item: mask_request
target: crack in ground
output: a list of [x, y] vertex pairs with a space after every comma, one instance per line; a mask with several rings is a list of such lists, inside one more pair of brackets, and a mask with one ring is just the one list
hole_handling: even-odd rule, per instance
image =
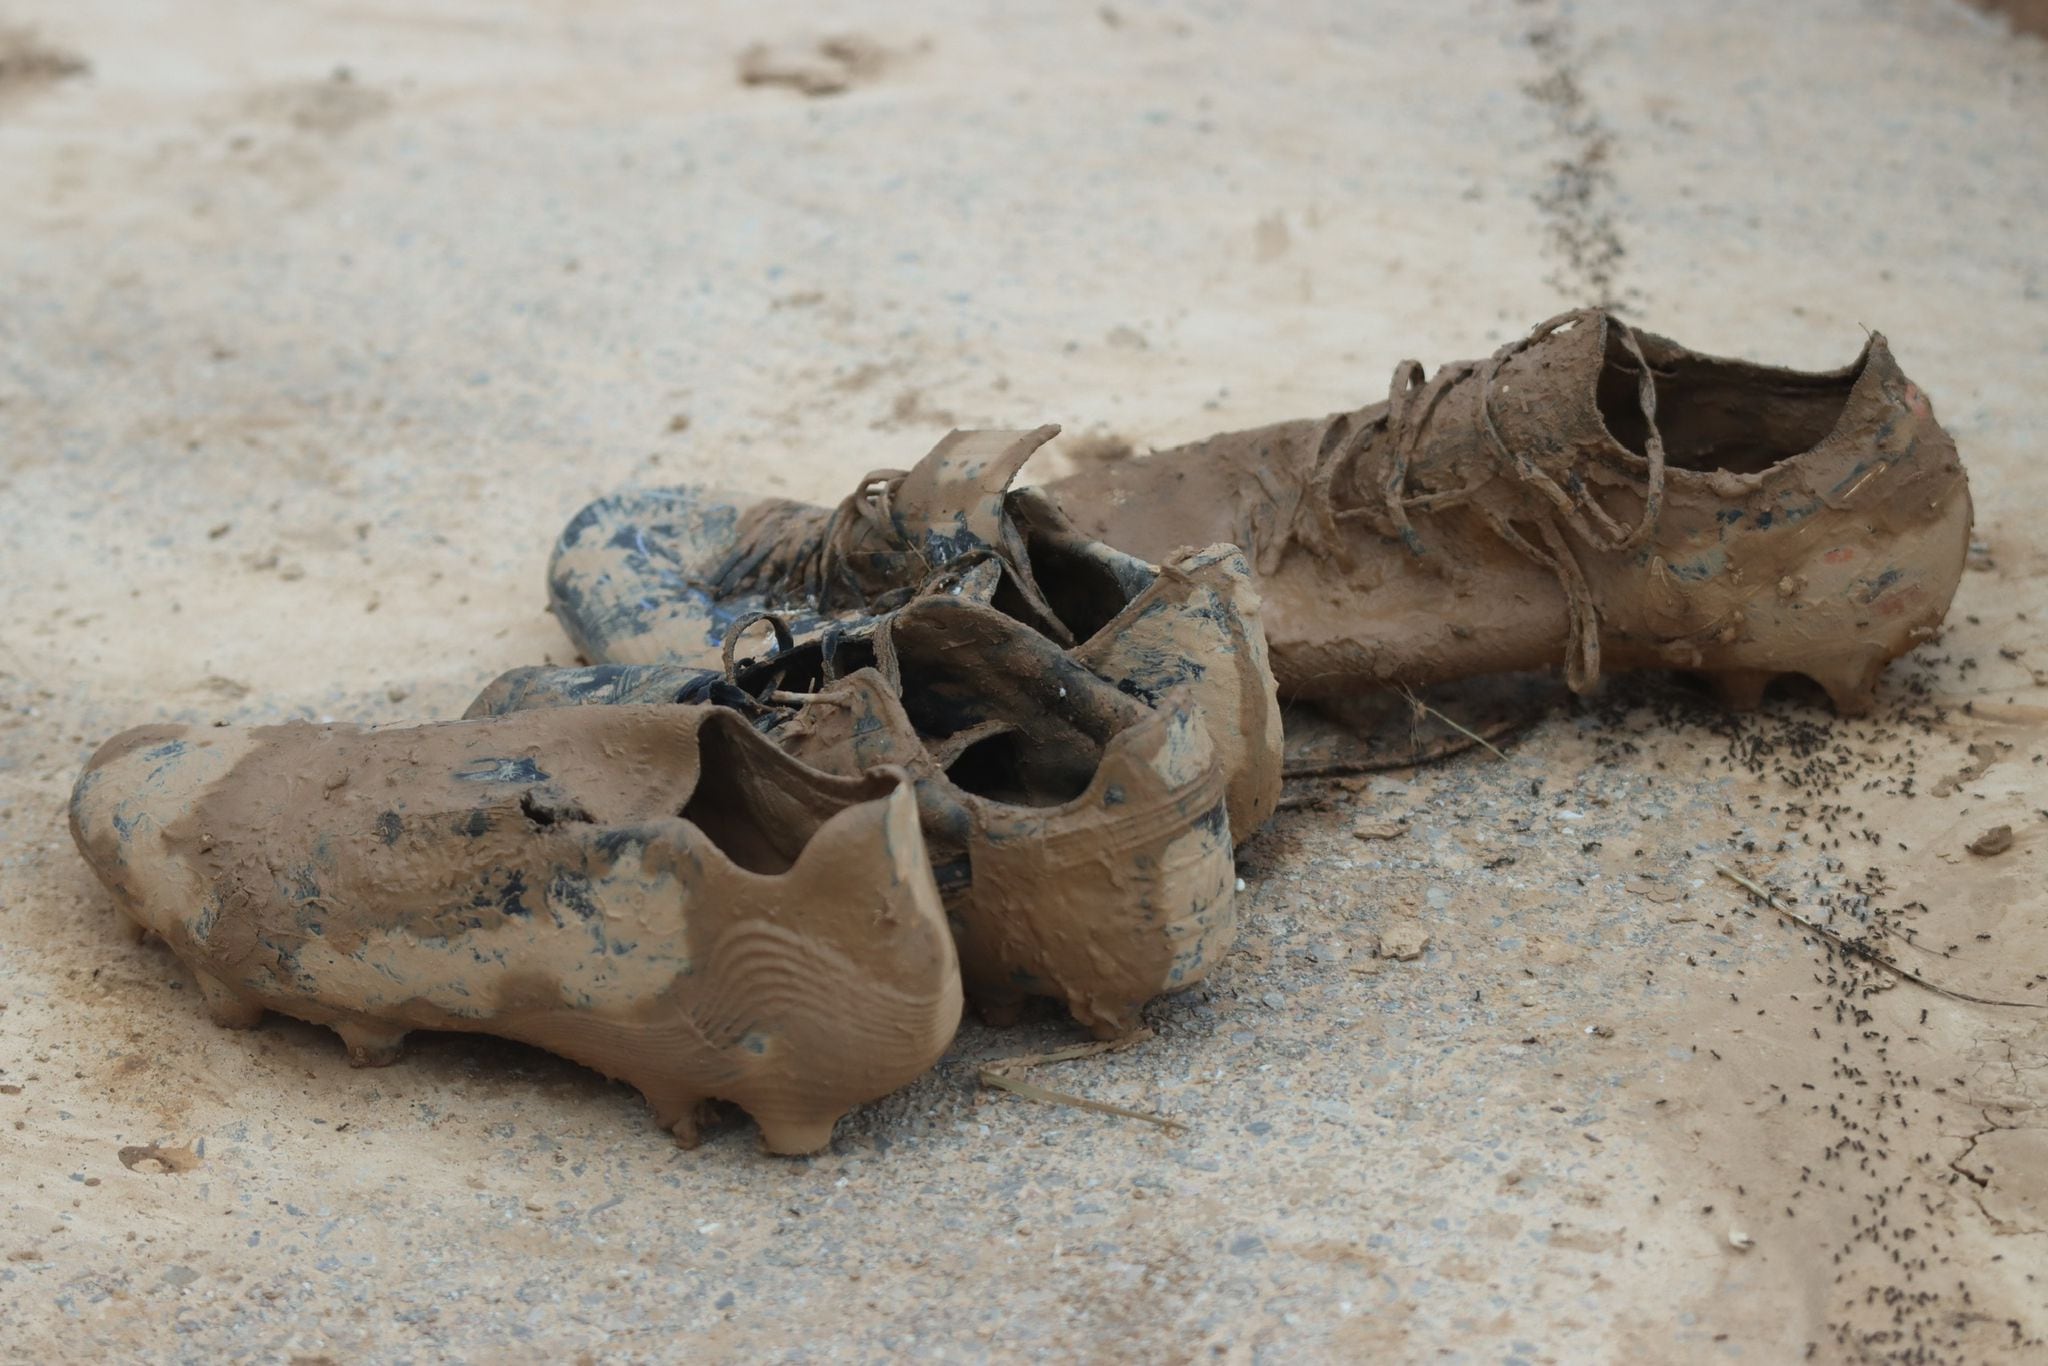
[[[1979, 1114], [1985, 1127], [1965, 1136], [1966, 1146], [1946, 1163], [1948, 1168], [1976, 1189], [1965, 1193], [1996, 1235], [2003, 1237], [2026, 1236], [2048, 1236], [2048, 1230], [2026, 1228], [1992, 1213], [1984, 1203], [1981, 1193], [1992, 1188], [1991, 1177], [1970, 1170], [1960, 1165], [1974, 1154], [1981, 1140], [1995, 1133], [2020, 1131], [2024, 1126], [2010, 1122], [2002, 1123], [1992, 1118], [1987, 1107], [1979, 1107]], [[2008, 1106], [1994, 1107], [2012, 1113]]]
[[1951, 1170], [1980, 1189], [1989, 1187], [1989, 1179], [1963, 1168], [1959, 1164], [1972, 1155], [1981, 1139], [2008, 1126], [1998, 1125], [1990, 1119], [1988, 1112], [1980, 1110], [1980, 1115], [1987, 1127], [1967, 1136], [1965, 1148], [1946, 1163]]

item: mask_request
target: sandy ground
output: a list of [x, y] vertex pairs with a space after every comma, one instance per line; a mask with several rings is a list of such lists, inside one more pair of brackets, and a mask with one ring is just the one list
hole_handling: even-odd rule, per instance
[[[2026, 1360], [2048, 1346], [2048, 903], [2045, 368], [2048, 364], [2048, 47], [1948, 0], [1693, 3], [1200, 4], [804, 5], [236, 3], [3, 0], [0, 101], [0, 1350], [13, 1360], [871, 1359]], [[1382, 777], [1284, 813], [1246, 855], [1243, 946], [1215, 981], [1155, 1008], [1149, 1044], [1038, 1073], [1046, 1084], [1183, 1119], [1177, 1132], [976, 1089], [976, 1062], [1072, 1041], [1060, 1025], [967, 1030], [935, 1076], [846, 1122], [829, 1155], [774, 1161], [740, 1127], [679, 1153], [629, 1092], [539, 1054], [464, 1037], [425, 1038], [393, 1069], [351, 1072], [331, 1034], [277, 1019], [249, 1035], [211, 1028], [173, 959], [127, 942], [65, 835], [62, 798], [94, 742], [146, 719], [449, 718], [500, 668], [568, 655], [540, 593], [551, 535], [587, 496], [619, 483], [695, 476], [833, 498], [862, 470], [911, 462], [950, 425], [1039, 423], [1153, 443], [1371, 400], [1398, 359], [1478, 355], [1567, 304], [1602, 297], [1695, 346], [1802, 366], [1841, 364], [1877, 326], [1954, 430], [1974, 478], [1981, 542], [1944, 641], [1894, 670], [1880, 716], [1848, 725], [1794, 695], [1740, 720], [1661, 680], [1553, 714], [1508, 751]], [[1848, 930], [1876, 920], [1922, 978], [2022, 1007], [1970, 1004], [1827, 951], [1715, 875], [1735, 865]], [[827, 97], [737, 79], [742, 49], [851, 31], [878, 47]], [[2002, 822], [2018, 842], [1990, 860], [1963, 845]], [[1412, 962], [1375, 956], [1383, 939], [1428, 937]], [[1357, 823], [1406, 819], [1390, 840], [1355, 838]]]

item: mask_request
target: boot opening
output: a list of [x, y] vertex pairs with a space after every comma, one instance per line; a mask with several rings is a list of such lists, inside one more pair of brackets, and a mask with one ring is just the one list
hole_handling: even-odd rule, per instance
[[[1156, 572], [1142, 561], [1089, 540], [1075, 529], [1062, 510], [1039, 490], [1027, 489], [1012, 493], [1009, 504], [1012, 518], [1022, 531], [1031, 573], [1046, 601], [1077, 643], [1092, 639], [1153, 582]], [[999, 609], [1028, 620], [1022, 597], [1006, 574], [992, 603]]]
[[[1644, 349], [1652, 365], [1658, 424], [1670, 466], [1691, 470], [1752, 474], [1811, 449], [1829, 434], [1840, 419], [1862, 365], [1843, 373], [1803, 375], [1665, 350], [1645, 336]], [[1634, 454], [1646, 456], [1648, 428], [1639, 397], [1639, 365], [1611, 329], [1597, 391], [1598, 408], [1611, 436]]]
[[1100, 750], [1087, 746], [1034, 744], [1031, 737], [1020, 731], [1012, 730], [988, 736], [966, 747], [947, 769], [948, 776], [958, 787], [977, 796], [1012, 805], [1047, 807], [1061, 805], [1080, 796], [1086, 789], [1101, 758]]
[[730, 725], [708, 720], [699, 732], [699, 775], [696, 787], [677, 815], [695, 825], [727, 859], [747, 872], [775, 876], [788, 871], [819, 826], [845, 804], [796, 779], [789, 769], [761, 762], [761, 753], [741, 743], [731, 727], [745, 724], [735, 716]]
[[[1088, 640], [1108, 625], [1131, 597], [1105, 565], [1082, 556], [1064, 554], [1062, 547], [1032, 547], [1033, 574], [1048, 605], [1077, 642]], [[1006, 573], [991, 605], [1019, 619], [1030, 620], [1029, 605]]]
[[796, 693], [814, 693], [827, 686], [830, 679], [877, 666], [873, 644], [867, 639], [845, 640], [828, 631], [824, 636], [779, 653], [765, 652], [762, 658], [742, 661], [735, 680], [739, 689], [755, 697], [767, 689]]
[[[971, 793], [1010, 804], [1041, 807], [1059, 806], [1081, 795], [1092, 782], [1110, 740], [1148, 713], [1144, 704], [1095, 677], [1037, 633], [988, 608], [942, 596], [921, 599], [897, 613], [891, 631], [902, 682], [898, 698], [916, 735], [936, 750], [979, 726], [994, 732], [964, 745], [946, 769], [952, 781]], [[813, 641], [741, 672], [738, 684], [753, 694], [770, 685], [798, 693], [826, 688], [823, 644]], [[878, 663], [871, 639], [835, 641], [832, 674], [840, 678]], [[704, 749], [706, 780], [715, 771], [708, 737]]]
[[[986, 608], [944, 599], [925, 599], [898, 617], [894, 636], [903, 675], [902, 705], [917, 732], [931, 742], [957, 736], [966, 741], [947, 768], [952, 781], [974, 794], [1014, 805], [1049, 807], [1072, 801], [1089, 788], [1111, 740], [1148, 713], [1144, 705], [1094, 676], [1040, 636]], [[986, 735], [968, 735], [976, 726], [986, 728]]]

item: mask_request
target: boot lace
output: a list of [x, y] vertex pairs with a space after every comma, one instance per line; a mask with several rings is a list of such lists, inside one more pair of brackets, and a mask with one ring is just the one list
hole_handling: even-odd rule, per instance
[[915, 560], [914, 576], [921, 578], [931, 570], [925, 556], [897, 520], [892, 500], [909, 471], [882, 469], [869, 472], [829, 514], [821, 527], [788, 554], [788, 527], [775, 519], [764, 520], [739, 542], [711, 574], [705, 588], [721, 597], [763, 589], [775, 601], [812, 603], [821, 615], [842, 604], [879, 610], [905, 594], [898, 588], [871, 597], [865, 589], [860, 561], [907, 555]]
[[[1600, 674], [1600, 623], [1597, 605], [1565, 528], [1598, 552], [1626, 551], [1649, 540], [1660, 521], [1666, 481], [1666, 451], [1657, 423], [1654, 375], [1633, 327], [1595, 310], [1577, 310], [1553, 317], [1483, 361], [1449, 364], [1428, 380], [1419, 361], [1403, 360], [1394, 369], [1384, 410], [1346, 435], [1350, 415], [1335, 416], [1324, 430], [1304, 497], [1271, 555], [1261, 555], [1261, 573], [1271, 573], [1290, 543], [1335, 560], [1347, 570], [1354, 564], [1343, 524], [1363, 520], [1397, 539], [1417, 557], [1431, 553], [1412, 523], [1411, 513], [1441, 511], [1474, 502], [1492, 529], [1515, 550], [1555, 575], [1568, 600], [1570, 631], [1566, 675], [1575, 692], [1590, 689]], [[1636, 365], [1638, 400], [1646, 421], [1647, 477], [1642, 515], [1632, 527], [1619, 522], [1596, 500], [1577, 472], [1567, 472], [1561, 482], [1504, 439], [1493, 416], [1494, 385], [1505, 362], [1571, 324], [1592, 325], [1604, 317]], [[1460, 488], [1416, 493], [1409, 490], [1410, 466], [1436, 411], [1451, 390], [1473, 379], [1480, 385], [1478, 416], [1498, 471], [1484, 471]], [[1538, 493], [1544, 505], [1524, 521], [1536, 532], [1533, 542], [1501, 511], [1476, 495], [1500, 472]], [[1339, 507], [1339, 493], [1363, 489], [1367, 496], [1355, 505]]]

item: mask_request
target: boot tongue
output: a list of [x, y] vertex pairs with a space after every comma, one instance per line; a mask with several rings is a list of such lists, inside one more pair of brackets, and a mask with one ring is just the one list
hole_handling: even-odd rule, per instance
[[1068, 635], [1034, 579], [1023, 534], [1007, 511], [1007, 490], [1024, 463], [1061, 429], [1050, 424], [1030, 430], [954, 430], [905, 476], [891, 497], [892, 520], [908, 542], [922, 552], [930, 570], [936, 570], [973, 551], [988, 551], [1000, 557], [1022, 602], [1022, 620], [1059, 640]]
[[1029, 430], [953, 430], [904, 479], [892, 498], [897, 519], [904, 531], [936, 550], [956, 542], [958, 547], [943, 556], [948, 561], [969, 548], [1001, 549], [1008, 522], [1004, 509], [1004, 494], [1022, 466], [1036, 450], [1060, 431], [1056, 424]]
[[1624, 325], [1603, 310], [1589, 309], [1568, 316], [1571, 323], [1522, 343], [1503, 359], [1488, 396], [1493, 420], [1504, 442], [1547, 466], [1560, 457], [1569, 462], [1572, 452], [1590, 442], [1612, 442], [1599, 409], [1598, 389], [1607, 362], [1609, 331]]

